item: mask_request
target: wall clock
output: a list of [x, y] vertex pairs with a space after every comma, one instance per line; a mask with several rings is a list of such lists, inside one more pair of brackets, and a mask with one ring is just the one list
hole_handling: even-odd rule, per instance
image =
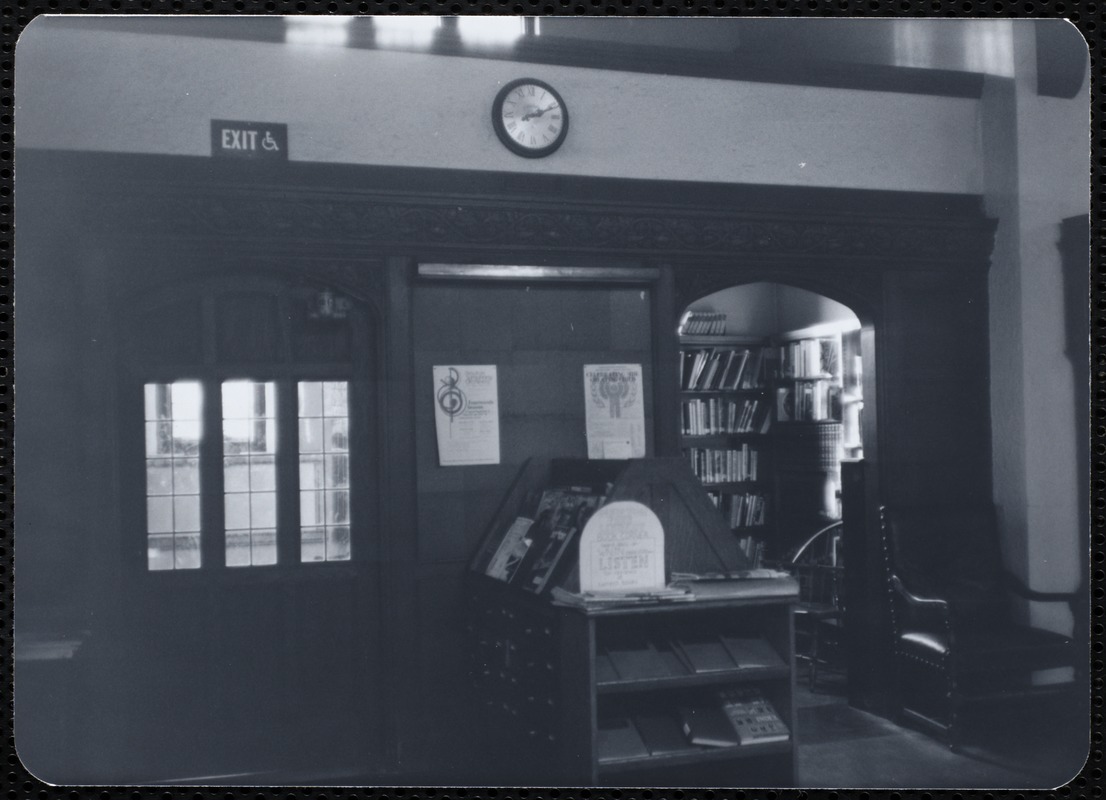
[[547, 156], [557, 150], [566, 138], [569, 122], [568, 112], [559, 93], [545, 82], [530, 78], [522, 78], [510, 82], [501, 88], [495, 98], [492, 108], [493, 127], [503, 144], [514, 153], [526, 157], [535, 158]]

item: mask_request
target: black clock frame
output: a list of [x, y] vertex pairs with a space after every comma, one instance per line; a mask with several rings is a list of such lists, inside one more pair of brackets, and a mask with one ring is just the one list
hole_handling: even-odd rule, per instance
[[[547, 83], [541, 80], [532, 78], [520, 78], [511, 81], [502, 87], [494, 99], [491, 110], [493, 127], [499, 139], [509, 150], [518, 155], [529, 158], [540, 158], [550, 155], [560, 147], [567, 137], [569, 126], [569, 112], [560, 93]], [[517, 87], [524, 84], [532, 84], [540, 87], [555, 97], [562, 114], [562, 127], [555, 140], [548, 145], [538, 148], [530, 148], [519, 144], [508, 132], [503, 124], [502, 109], [507, 95]]]

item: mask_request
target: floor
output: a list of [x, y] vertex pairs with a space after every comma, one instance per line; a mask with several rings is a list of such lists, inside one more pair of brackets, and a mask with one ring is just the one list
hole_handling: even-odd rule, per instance
[[848, 706], [840, 679], [820, 679], [818, 691], [812, 692], [803, 682], [797, 693], [799, 741], [798, 758], [799, 786], [806, 788], [927, 788], [1051, 789], [1068, 782], [1080, 771], [1088, 753], [1088, 716], [1072, 709], [1058, 710], [1029, 709], [1026, 713], [992, 717], [986, 725], [976, 725], [962, 752], [954, 753], [933, 737]]

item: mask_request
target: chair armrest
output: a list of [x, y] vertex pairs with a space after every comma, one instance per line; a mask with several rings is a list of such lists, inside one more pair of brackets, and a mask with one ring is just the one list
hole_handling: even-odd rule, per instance
[[890, 574], [890, 580], [891, 584], [898, 596], [902, 599], [907, 623], [911, 626], [919, 626], [925, 628], [939, 628], [947, 631], [950, 625], [949, 606], [948, 602], [942, 598], [925, 597], [910, 591], [897, 574]]
[[1002, 574], [1007, 589], [1022, 598], [1033, 601], [1050, 602], [1065, 602], [1070, 606], [1079, 599], [1079, 592], [1043, 592], [1029, 588], [1026, 584], [1011, 572], [1004, 570]]

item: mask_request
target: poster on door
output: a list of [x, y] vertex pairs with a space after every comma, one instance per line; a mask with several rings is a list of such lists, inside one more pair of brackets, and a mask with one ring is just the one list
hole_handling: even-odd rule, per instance
[[497, 367], [493, 365], [433, 366], [435, 414], [440, 466], [500, 464], [500, 451]]
[[642, 366], [638, 364], [615, 364], [611, 365], [584, 365], [587, 446], [589, 459], [624, 459], [645, 457], [644, 391]]

